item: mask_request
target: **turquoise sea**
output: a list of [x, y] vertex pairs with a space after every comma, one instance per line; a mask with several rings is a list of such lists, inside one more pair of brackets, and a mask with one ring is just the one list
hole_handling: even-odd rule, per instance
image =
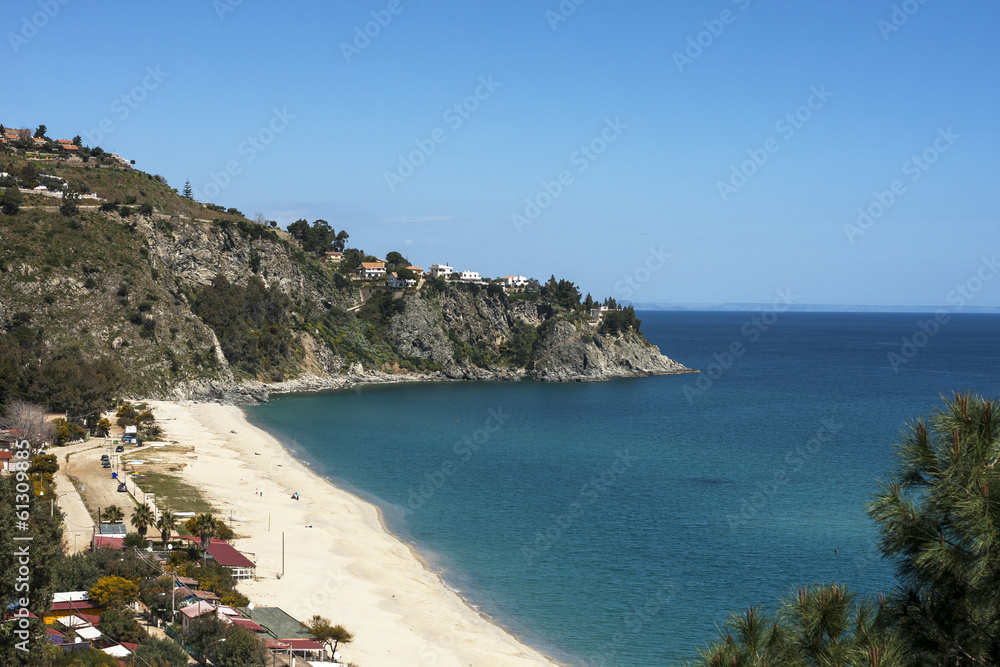
[[863, 511], [877, 480], [893, 466], [892, 446], [902, 425], [940, 404], [939, 394], [969, 389], [995, 398], [1000, 392], [1000, 315], [952, 315], [940, 323], [930, 314], [901, 314], [641, 312], [644, 333], [668, 356], [706, 373], [593, 383], [437, 383], [360, 389], [281, 397], [246, 410], [252, 422], [275, 435], [322, 474], [381, 507], [391, 530], [415, 545], [465, 599], [532, 645], [570, 665], [658, 666], [693, 657], [729, 613], [753, 604], [766, 604], [806, 583], [842, 582], [862, 592], [888, 591], [893, 585], [892, 568], [875, 553], [876, 532]]

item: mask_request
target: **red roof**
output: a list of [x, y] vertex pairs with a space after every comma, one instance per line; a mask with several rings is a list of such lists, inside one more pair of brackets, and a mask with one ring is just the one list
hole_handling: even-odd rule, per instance
[[78, 600], [80, 601], [58, 602], [54, 602], [49, 610], [55, 612], [70, 611], [75, 612], [85, 610], [101, 609], [101, 606], [95, 602], [90, 600]]
[[[207, 550], [209, 555], [213, 558], [221, 565], [228, 567], [235, 567], [254, 568], [257, 566], [231, 545], [225, 541], [219, 540], [212, 540]], [[191, 541], [200, 545], [201, 541], [199, 537], [186, 537]]]
[[253, 632], [266, 633], [266, 629], [250, 619], [238, 617], [229, 617], [231, 622]]
[[94, 549], [98, 549], [103, 548], [107, 549], [122, 550], [124, 549], [123, 538], [97, 535], [93, 539], [93, 543]]
[[67, 150], [80, 150], [78, 149], [80, 148], [75, 145], [69, 144], [63, 144], [62, 147]]
[[12, 459], [12, 453], [8, 451], [0, 451], [0, 460]]

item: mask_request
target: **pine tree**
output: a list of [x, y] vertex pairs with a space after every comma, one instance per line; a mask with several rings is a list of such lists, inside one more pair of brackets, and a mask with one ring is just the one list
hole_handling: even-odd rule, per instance
[[183, 197], [193, 200], [193, 192], [189, 179], [185, 183], [182, 193]]

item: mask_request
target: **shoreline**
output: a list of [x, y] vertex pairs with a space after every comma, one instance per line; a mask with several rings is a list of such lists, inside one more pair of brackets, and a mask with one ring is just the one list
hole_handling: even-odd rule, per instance
[[[259, 606], [279, 606], [301, 622], [318, 613], [356, 633], [354, 643], [340, 648], [344, 660], [368, 667], [408, 664], [545, 666], [558, 667], [559, 663], [524, 643], [452, 589], [417, 549], [389, 530], [380, 507], [342, 489], [304, 463], [271, 434], [251, 424], [241, 407], [217, 403], [149, 401], [168, 438], [196, 448], [177, 474], [199, 487], [222, 519], [231, 516], [246, 520], [232, 525], [238, 536], [233, 544], [257, 562], [257, 580], [241, 581], [238, 588]], [[302, 501], [289, 500], [293, 491], [299, 491]], [[219, 474], [228, 467], [232, 474]]]

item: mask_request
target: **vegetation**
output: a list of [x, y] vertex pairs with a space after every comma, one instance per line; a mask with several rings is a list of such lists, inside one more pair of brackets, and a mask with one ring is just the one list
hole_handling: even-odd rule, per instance
[[354, 635], [341, 625], [333, 625], [330, 620], [319, 615], [314, 615], [306, 625], [311, 635], [318, 641], [324, 644], [331, 649], [331, 653], [335, 653], [339, 644], [348, 644], [353, 641]]
[[961, 393], [925, 419], [905, 427], [897, 452], [898, 466], [891, 478], [881, 483], [868, 511], [880, 530], [881, 554], [895, 563], [899, 588], [889, 597], [863, 601], [838, 586], [805, 589], [784, 601], [775, 617], [754, 608], [731, 619], [716, 642], [702, 650], [698, 664], [713, 667], [752, 665], [771, 666], [833, 665], [881, 667], [928, 665], [1000, 665], [1000, 603], [995, 594], [1000, 581], [1000, 546], [995, 529], [1000, 523], [1000, 474], [995, 467], [1000, 459], [1000, 423], [996, 402]]
[[138, 597], [138, 588], [137, 583], [119, 576], [112, 575], [101, 578], [89, 591], [89, 598], [103, 607], [121, 607], [136, 601]]

